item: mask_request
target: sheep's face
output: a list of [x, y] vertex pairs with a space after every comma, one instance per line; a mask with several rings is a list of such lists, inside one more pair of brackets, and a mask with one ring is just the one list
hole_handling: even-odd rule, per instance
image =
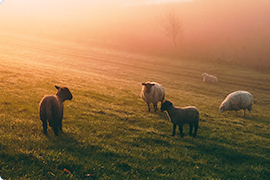
[[224, 112], [224, 106], [220, 106], [219, 112], [222, 113]]
[[63, 101], [67, 100], [71, 100], [73, 97], [71, 93], [67, 87], [61, 87], [55, 86], [56, 90], [57, 88], [58, 90], [57, 94], [62, 97]]
[[154, 83], [150, 83], [148, 82], [146, 83], [142, 83], [143, 87], [144, 85], [146, 89], [146, 93], [150, 93], [151, 91], [152, 86], [156, 85]]
[[166, 110], [171, 106], [174, 105], [169, 101], [164, 101], [161, 106], [161, 112], [165, 111]]

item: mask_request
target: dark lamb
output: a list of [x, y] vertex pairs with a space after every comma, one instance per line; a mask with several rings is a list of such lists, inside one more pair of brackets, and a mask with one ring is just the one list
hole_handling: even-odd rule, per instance
[[59, 91], [54, 95], [50, 95], [44, 96], [39, 105], [39, 112], [40, 118], [43, 123], [43, 126], [44, 134], [47, 134], [47, 120], [49, 124], [49, 125], [53, 130], [56, 136], [58, 136], [58, 130], [62, 131], [63, 108], [63, 102], [66, 100], [71, 100], [73, 97], [68, 88], [66, 87], [61, 87], [55, 86], [55, 88]]
[[[183, 131], [183, 125], [185, 124], [189, 124], [190, 128], [189, 135], [194, 137], [195, 138], [197, 134], [197, 132], [199, 121], [199, 112], [197, 108], [193, 106], [181, 107], [175, 107], [172, 102], [166, 100], [166, 101], [163, 102], [161, 106], [161, 111], [167, 111], [168, 115], [170, 119], [173, 124], [173, 131], [172, 136], [176, 135], [175, 134], [176, 126], [179, 126], [179, 129], [181, 137], [183, 137], [184, 136]], [[192, 134], [193, 128], [194, 126], [194, 134]]]

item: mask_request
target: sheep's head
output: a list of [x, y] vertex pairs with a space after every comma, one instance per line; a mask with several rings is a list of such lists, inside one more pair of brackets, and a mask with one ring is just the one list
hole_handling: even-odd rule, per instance
[[141, 84], [144, 86], [145, 86], [146, 90], [146, 93], [150, 93], [151, 89], [151, 87], [155, 85], [155, 83], [147, 82]]
[[161, 112], [165, 111], [166, 110], [171, 106], [173, 105], [172, 102], [168, 101], [169, 100], [164, 100], [162, 103], [161, 108]]
[[208, 74], [206, 73], [202, 73], [201, 76], [204, 77], [208, 76]]
[[60, 97], [62, 100], [63, 101], [67, 100], [71, 100], [73, 97], [71, 93], [67, 87], [63, 87], [55, 86], [55, 87], [58, 91], [56, 95]]
[[225, 111], [225, 107], [222, 105], [221, 107], [220, 105], [219, 112], [222, 113]]

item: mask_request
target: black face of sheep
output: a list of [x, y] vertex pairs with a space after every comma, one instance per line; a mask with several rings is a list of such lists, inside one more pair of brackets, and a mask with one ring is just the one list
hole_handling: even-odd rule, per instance
[[[198, 125], [199, 119], [199, 112], [197, 108], [193, 106], [184, 107], [180, 108], [176, 107], [169, 101], [164, 101], [161, 106], [161, 111], [167, 111], [170, 119], [173, 124], [173, 131], [172, 136], [176, 135], [175, 134], [176, 127], [179, 126], [179, 129], [181, 137], [183, 137], [184, 136], [183, 131], [183, 125], [185, 124], [189, 124], [190, 128], [189, 135], [194, 137], [195, 138], [197, 134]], [[192, 134], [193, 128], [194, 126], [194, 134]]]
[[39, 105], [39, 112], [40, 118], [43, 123], [43, 126], [44, 134], [47, 134], [47, 121], [52, 128], [56, 136], [58, 135], [58, 130], [62, 130], [63, 109], [63, 102], [66, 100], [71, 100], [73, 97], [68, 88], [66, 87], [61, 87], [55, 86], [55, 88], [59, 91], [54, 95], [50, 95], [44, 96]]
[[173, 105], [170, 101], [163, 101], [161, 107], [161, 112], [165, 111], [170, 107]]
[[61, 97], [62, 101], [64, 102], [66, 100], [71, 100], [73, 97], [68, 88], [67, 87], [63, 87], [55, 86], [55, 87], [58, 91], [56, 95], [59, 95], [57, 96]]

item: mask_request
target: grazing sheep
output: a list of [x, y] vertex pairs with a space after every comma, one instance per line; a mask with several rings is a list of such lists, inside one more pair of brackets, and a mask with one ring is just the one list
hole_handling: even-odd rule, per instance
[[235, 110], [237, 114], [237, 112], [238, 110], [243, 109], [244, 111], [244, 117], [245, 115], [245, 110], [248, 109], [251, 117], [252, 115], [251, 111], [252, 109], [253, 101], [253, 97], [250, 92], [244, 91], [236, 91], [231, 93], [230, 93], [221, 104], [219, 109], [220, 113], [223, 113], [225, 111]]
[[202, 73], [201, 76], [203, 77], [203, 81], [209, 83], [218, 83], [218, 78], [216, 76], [210, 75], [206, 73]]
[[150, 104], [153, 103], [154, 109], [156, 111], [158, 110], [157, 105], [160, 100], [161, 103], [164, 99], [165, 97], [165, 91], [163, 87], [159, 83], [153, 82], [148, 82], [150, 81], [141, 84], [144, 86], [142, 86], [141, 95], [142, 99], [147, 103], [148, 107], [148, 111], [150, 112]]
[[172, 136], [176, 135], [175, 134], [175, 130], [177, 125], [179, 126], [179, 129], [181, 137], [185, 136], [184, 135], [183, 132], [183, 125], [185, 124], [189, 124], [190, 128], [189, 135], [192, 136], [193, 126], [194, 128], [194, 132], [193, 136], [195, 139], [197, 132], [199, 120], [199, 112], [197, 108], [193, 106], [181, 107], [183, 108], [176, 107], [169, 101], [164, 101], [161, 106], [161, 110], [162, 112], [166, 110], [168, 115], [170, 119], [173, 124], [173, 131]]
[[47, 134], [47, 119], [49, 123], [49, 126], [51, 126], [56, 136], [58, 135], [58, 127], [62, 132], [62, 128], [63, 108], [63, 102], [66, 100], [71, 100], [73, 96], [72, 95], [67, 87], [61, 87], [55, 86], [56, 89], [58, 89], [58, 93], [57, 91], [56, 95], [50, 95], [44, 96], [39, 105], [39, 112], [40, 118], [43, 123], [43, 126], [44, 134]]

